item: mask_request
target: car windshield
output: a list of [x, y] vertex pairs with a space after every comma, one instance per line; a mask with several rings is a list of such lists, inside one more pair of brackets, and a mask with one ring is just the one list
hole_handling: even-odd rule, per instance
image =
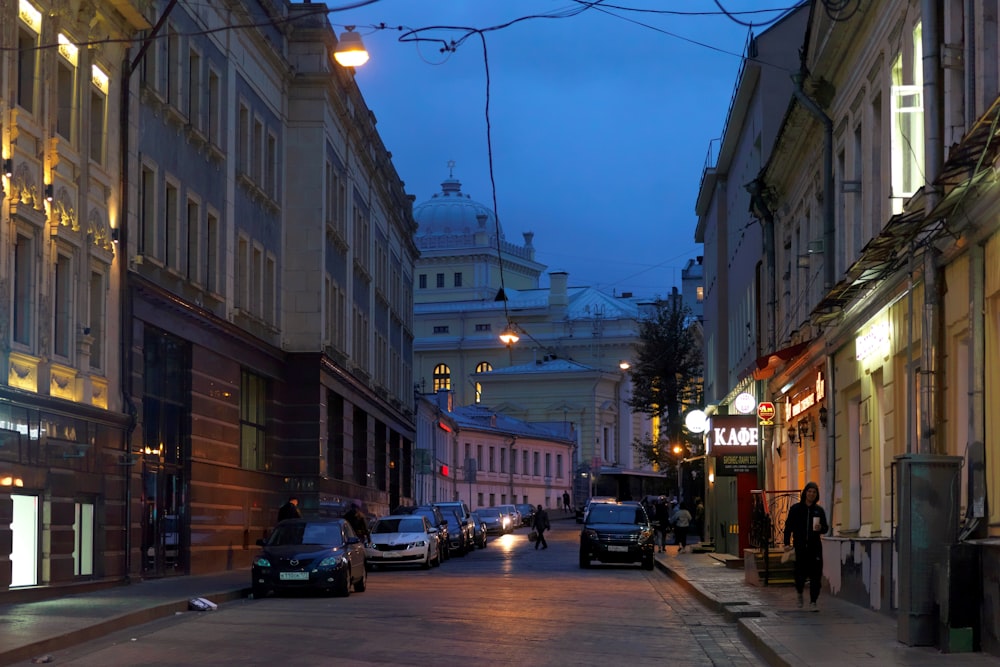
[[591, 507], [588, 517], [588, 523], [619, 524], [626, 524], [633, 525], [639, 523], [645, 523], [646, 519], [641, 509], [633, 506], [624, 506], [605, 504], [597, 504]]
[[268, 541], [268, 546], [308, 545], [343, 546], [343, 537], [340, 525], [336, 523], [303, 523], [293, 522], [277, 526]]
[[423, 521], [418, 517], [406, 517], [402, 518], [388, 518], [379, 520], [375, 525], [372, 532], [375, 534], [398, 533], [424, 532]]
[[478, 514], [483, 518], [500, 518], [501, 514], [501, 510], [497, 508], [486, 508], [477, 510]]

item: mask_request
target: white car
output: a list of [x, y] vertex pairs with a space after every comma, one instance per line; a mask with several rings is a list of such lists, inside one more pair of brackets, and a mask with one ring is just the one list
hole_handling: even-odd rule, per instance
[[370, 532], [370, 540], [365, 548], [368, 564], [373, 569], [380, 565], [420, 564], [424, 569], [440, 565], [441, 557], [438, 547], [437, 529], [431, 526], [424, 516], [414, 515], [390, 515], [378, 519], [373, 525]]

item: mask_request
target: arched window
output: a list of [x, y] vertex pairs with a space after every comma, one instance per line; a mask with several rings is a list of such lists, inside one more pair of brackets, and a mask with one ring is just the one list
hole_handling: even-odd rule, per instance
[[450, 368], [444, 364], [439, 364], [434, 368], [433, 377], [433, 390], [436, 392], [440, 390], [450, 390]]
[[[491, 372], [493, 369], [492, 365], [488, 362], [480, 362], [476, 367], [476, 373]], [[475, 384], [475, 403], [481, 403], [482, 399], [482, 387], [481, 383], [477, 382]]]

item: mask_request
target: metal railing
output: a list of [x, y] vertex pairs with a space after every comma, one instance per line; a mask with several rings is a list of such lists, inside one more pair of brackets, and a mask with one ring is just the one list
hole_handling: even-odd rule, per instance
[[770, 578], [770, 565], [769, 552], [773, 550], [781, 550], [784, 538], [785, 521], [790, 507], [800, 500], [801, 490], [751, 490], [751, 523], [749, 539], [751, 548], [762, 550], [764, 572], [761, 581], [767, 586]]

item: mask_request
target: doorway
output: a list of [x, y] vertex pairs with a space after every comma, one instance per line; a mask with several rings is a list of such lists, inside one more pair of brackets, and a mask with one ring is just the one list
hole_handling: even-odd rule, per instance
[[184, 537], [187, 533], [183, 528], [186, 517], [185, 506], [184, 480], [182, 471], [174, 467], [152, 463], [143, 470], [142, 561], [144, 574], [151, 576], [165, 576], [173, 574], [183, 574], [186, 570], [185, 556], [187, 550]]

